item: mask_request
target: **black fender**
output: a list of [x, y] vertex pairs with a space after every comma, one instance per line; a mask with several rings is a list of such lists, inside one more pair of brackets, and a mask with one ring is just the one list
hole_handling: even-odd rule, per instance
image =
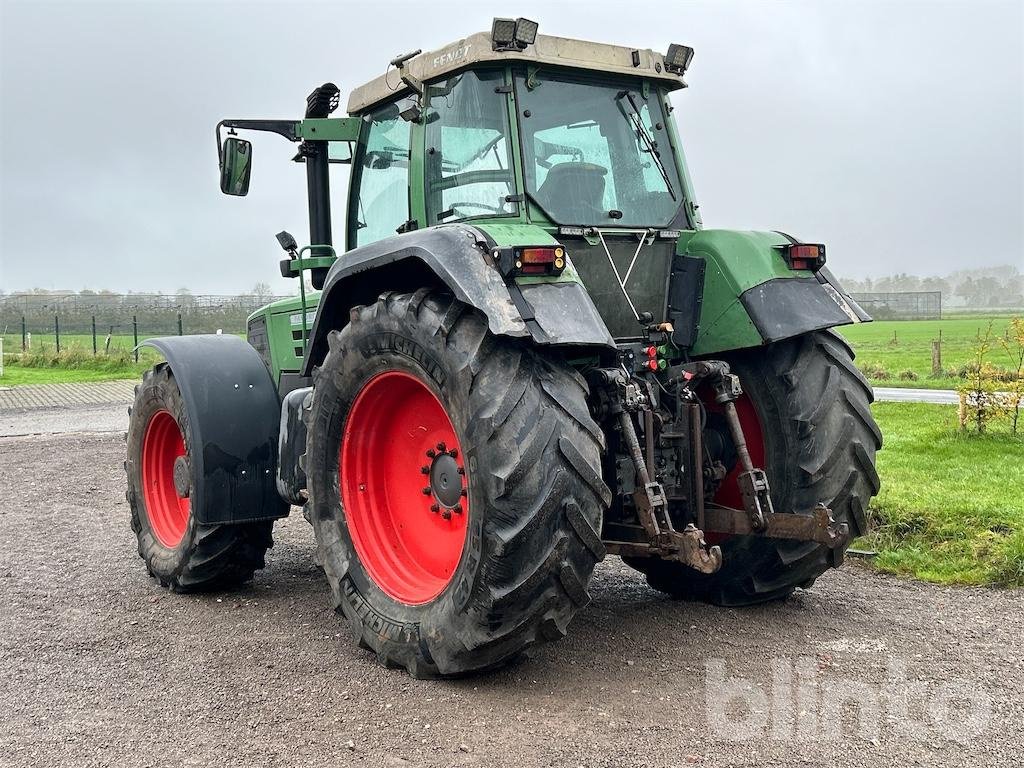
[[288, 515], [289, 505], [278, 495], [276, 486], [280, 405], [276, 388], [269, 372], [260, 355], [243, 339], [230, 335], [193, 335], [147, 339], [139, 345], [155, 348], [163, 355], [170, 367], [186, 407], [191, 440], [192, 510], [198, 522], [204, 524], [238, 523], [280, 518]]
[[[307, 377], [327, 354], [327, 333], [347, 325], [351, 307], [372, 303], [386, 291], [409, 292], [425, 287], [446, 288], [460, 301], [477, 309], [486, 317], [491, 334], [529, 339], [539, 344], [614, 348], [614, 342], [585, 288], [578, 282], [551, 283], [556, 287], [522, 286], [507, 282], [497, 268], [490, 252], [494, 244], [483, 232], [468, 225], [453, 224], [436, 226], [391, 237], [344, 253], [331, 267], [324, 284], [302, 374]], [[557, 297], [558, 301], [554, 306], [546, 300]]]

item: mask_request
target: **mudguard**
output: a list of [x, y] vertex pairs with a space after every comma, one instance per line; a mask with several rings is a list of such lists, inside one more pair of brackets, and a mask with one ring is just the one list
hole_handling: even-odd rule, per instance
[[[346, 326], [352, 306], [370, 304], [386, 291], [410, 292], [426, 286], [446, 287], [460, 301], [477, 309], [486, 317], [491, 334], [532, 339], [537, 343], [546, 345], [614, 347], [614, 342], [587, 293], [579, 283], [568, 283], [555, 289], [544, 289], [507, 283], [495, 266], [491, 254], [492, 241], [482, 230], [468, 225], [452, 224], [417, 230], [375, 242], [344, 253], [330, 269], [323, 288], [302, 373], [309, 377], [313, 367], [322, 361], [327, 351], [327, 333]], [[548, 294], [540, 303], [541, 291], [557, 291], [561, 305], [556, 309], [548, 306]]]
[[754, 232], [723, 230], [701, 230], [680, 241], [677, 253], [686, 258], [702, 259], [705, 265], [699, 327], [692, 354], [699, 356], [771, 343], [813, 331], [853, 323], [868, 322], [872, 319], [839, 285], [826, 267], [814, 272], [806, 270], [791, 270], [782, 255], [781, 247], [795, 240], [778, 232]]
[[274, 383], [260, 355], [243, 339], [229, 335], [195, 335], [148, 339], [140, 345], [157, 349], [167, 360], [186, 406], [191, 438], [192, 512], [201, 524], [239, 523], [279, 518], [288, 515], [289, 506], [277, 493], [276, 486], [280, 405]]

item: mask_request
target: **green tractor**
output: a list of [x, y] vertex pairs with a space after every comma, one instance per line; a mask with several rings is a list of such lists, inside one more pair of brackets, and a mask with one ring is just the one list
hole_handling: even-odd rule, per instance
[[[274, 522], [299, 505], [314, 530], [317, 560], [357, 645], [419, 677], [494, 669], [535, 645], [560, 638], [589, 599], [588, 584], [597, 561], [613, 553], [671, 597], [736, 606], [783, 598], [841, 563], [850, 540], [866, 531], [868, 502], [880, 486], [873, 462], [882, 438], [869, 409], [872, 393], [835, 326], [870, 320], [825, 267], [825, 248], [781, 233], [703, 229], [669, 102], [692, 59], [692, 48], [674, 44], [664, 53], [541, 35], [529, 19], [496, 19], [492, 28], [435, 51], [396, 57], [386, 73], [351, 93], [347, 117], [333, 118], [340, 90], [330, 82], [312, 91], [300, 120], [224, 120], [216, 127], [223, 193], [247, 194], [253, 147], [237, 131], [272, 131], [295, 143], [307, 174], [310, 245], [281, 232], [281, 275], [299, 279], [299, 297], [270, 304], [248, 318], [248, 341], [225, 335], [150, 340], [165, 358], [138, 386], [127, 437], [128, 496], [140, 554], [158, 582], [179, 591], [233, 587], [263, 566]], [[350, 165], [343, 248], [333, 242], [330, 166]]]

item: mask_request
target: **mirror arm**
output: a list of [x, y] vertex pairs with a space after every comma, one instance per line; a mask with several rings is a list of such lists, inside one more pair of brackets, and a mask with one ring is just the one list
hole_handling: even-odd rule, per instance
[[261, 131], [276, 133], [293, 142], [299, 141], [299, 129], [300, 121], [290, 120], [258, 120], [236, 119], [227, 119], [219, 122], [216, 127], [216, 135], [218, 158], [222, 158], [222, 148], [223, 144], [221, 134], [222, 128], [226, 128]]

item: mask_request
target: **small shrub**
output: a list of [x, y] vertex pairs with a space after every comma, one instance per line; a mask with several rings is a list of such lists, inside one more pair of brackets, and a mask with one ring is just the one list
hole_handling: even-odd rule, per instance
[[883, 364], [879, 362], [871, 362], [862, 365], [861, 370], [868, 379], [879, 380], [887, 380], [891, 378], [890, 374]]
[[967, 429], [969, 423], [973, 424], [978, 435], [985, 433], [987, 425], [994, 420], [1017, 413], [1011, 397], [999, 391], [1005, 386], [1007, 371], [992, 364], [989, 359], [993, 341], [991, 320], [986, 331], [978, 334], [972, 361], [963, 368], [967, 369], [963, 384], [956, 389], [960, 395], [959, 420], [962, 429]]
[[907, 369], [900, 372], [899, 375], [899, 379], [903, 381], [916, 381], [919, 379], [919, 375], [912, 370]]

